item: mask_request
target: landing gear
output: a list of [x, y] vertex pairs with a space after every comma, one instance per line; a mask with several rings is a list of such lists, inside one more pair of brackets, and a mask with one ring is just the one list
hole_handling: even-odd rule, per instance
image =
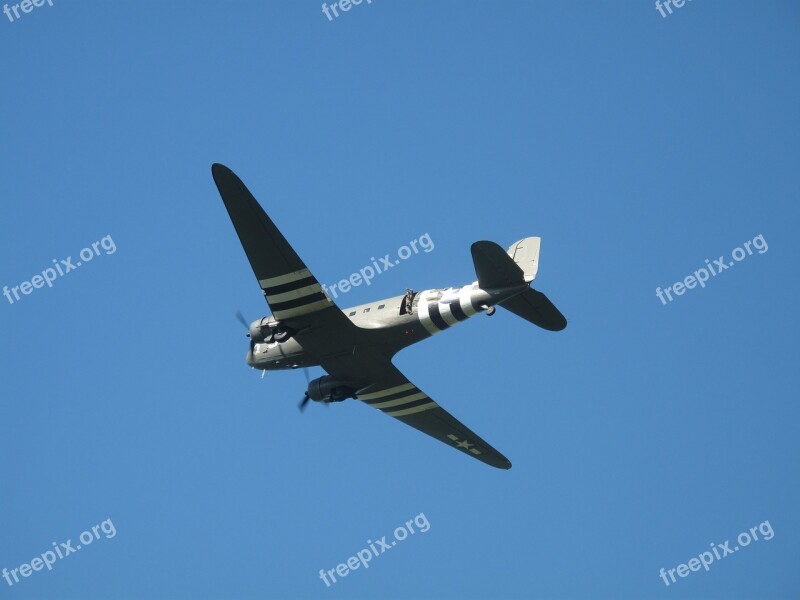
[[492, 316], [496, 311], [496, 307], [492, 306], [490, 306], [486, 311], [486, 315], [488, 316]]

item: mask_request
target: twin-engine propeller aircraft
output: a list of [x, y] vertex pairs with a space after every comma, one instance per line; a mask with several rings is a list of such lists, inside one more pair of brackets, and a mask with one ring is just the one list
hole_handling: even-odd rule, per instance
[[301, 408], [310, 400], [327, 404], [353, 398], [419, 430], [493, 467], [510, 469], [510, 461], [417, 388], [390, 361], [398, 351], [482, 312], [492, 315], [497, 305], [546, 330], [557, 331], [566, 328], [566, 319], [545, 295], [528, 287], [538, 271], [540, 237], [531, 237], [518, 241], [506, 251], [490, 240], [473, 243], [471, 250], [478, 281], [462, 287], [423, 290], [340, 311], [239, 178], [224, 165], [213, 164], [212, 175], [272, 314], [249, 324], [250, 347], [245, 360], [252, 367], [266, 371], [320, 366], [329, 374], [309, 382]]

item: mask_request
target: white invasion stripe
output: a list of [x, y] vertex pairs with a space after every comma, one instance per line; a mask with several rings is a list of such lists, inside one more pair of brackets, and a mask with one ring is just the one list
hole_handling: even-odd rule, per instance
[[406, 383], [391, 388], [387, 388], [380, 391], [366, 394], [359, 394], [358, 397], [359, 400], [366, 400], [375, 399], [386, 396], [392, 394], [404, 391], [409, 390], [415, 387], [412, 383]]
[[324, 299], [298, 307], [275, 312], [273, 316], [279, 320], [297, 316], [321, 310], [332, 305], [329, 299]]
[[448, 288], [442, 296], [439, 303], [446, 303], [448, 304], [459, 301], [460, 288]]
[[322, 287], [317, 283], [304, 287], [283, 293], [271, 295], [267, 295], [267, 301], [270, 303], [278, 303], [299, 298], [305, 296], [320, 292]]
[[436, 403], [432, 401], [432, 402], [411, 408], [392, 412], [386, 412], [385, 414], [396, 417], [408, 415], [438, 407]]
[[427, 397], [423, 392], [419, 392], [408, 396], [393, 400], [375, 404], [371, 404], [372, 407], [377, 408], [386, 408], [399, 405], [406, 404], [413, 401], [421, 399]]
[[420, 322], [432, 336], [440, 331], [431, 320], [429, 314], [427, 297], [430, 291], [427, 290], [421, 294], [418, 304], [418, 314]]
[[265, 279], [259, 280], [259, 284], [261, 285], [262, 289], [287, 283], [288, 283], [312, 276], [308, 268], [293, 272], [283, 275]]
[[473, 307], [471, 301], [472, 290], [472, 286], [470, 284], [469, 286], [465, 286], [461, 289], [460, 298], [460, 304], [465, 314], [469, 317], [478, 313]]
[[440, 314], [444, 321], [450, 326], [455, 325], [459, 321], [453, 316], [450, 303], [446, 304], [440, 301], [439, 308]]

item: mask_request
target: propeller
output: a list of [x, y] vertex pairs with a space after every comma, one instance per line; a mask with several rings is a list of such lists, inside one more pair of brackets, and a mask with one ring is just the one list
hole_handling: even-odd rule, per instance
[[245, 328], [245, 329], [249, 330], [249, 325], [245, 318], [240, 310], [237, 310], [235, 314], [236, 318], [240, 321]]
[[[308, 391], [306, 391], [302, 400], [299, 405], [299, 409], [302, 413], [310, 399]], [[308, 389], [308, 385], [310, 381], [309, 371], [307, 367], [303, 367], [303, 371], [305, 376], [307, 387], [306, 385], [306, 390]]]
[[[246, 337], [250, 338], [249, 325], [247, 321], [241, 311], [237, 309], [235, 315], [237, 319], [245, 328], [247, 330]], [[250, 343], [250, 352], [253, 352], [254, 346], [254, 342], [251, 338]], [[261, 379], [265, 376], [265, 371], [262, 371]]]

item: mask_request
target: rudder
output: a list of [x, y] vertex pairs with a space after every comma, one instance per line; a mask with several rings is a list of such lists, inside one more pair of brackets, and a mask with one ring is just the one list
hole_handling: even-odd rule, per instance
[[540, 245], [541, 241], [541, 237], [529, 237], [516, 242], [509, 247], [507, 253], [523, 272], [525, 282], [529, 283], [534, 280], [538, 272]]

